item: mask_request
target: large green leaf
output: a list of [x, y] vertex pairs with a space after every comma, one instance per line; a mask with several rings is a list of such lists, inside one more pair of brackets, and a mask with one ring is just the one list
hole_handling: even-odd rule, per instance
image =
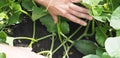
[[89, 40], [78, 40], [80, 41], [75, 41], [75, 44], [74, 45], [78, 51], [79, 51], [85, 55], [91, 54], [95, 54], [96, 52], [97, 47], [94, 42], [93, 42]]
[[12, 14], [13, 15], [9, 17], [8, 21], [8, 25], [11, 25], [19, 22], [19, 19], [21, 12], [16, 12]]
[[107, 52], [111, 57], [120, 58], [120, 37], [111, 37], [107, 38], [107, 40], [105, 42], [105, 48]]
[[91, 55], [87, 55], [81, 58], [101, 58], [99, 56], [90, 54]]
[[111, 26], [115, 29], [117, 30], [120, 29], [120, 5], [113, 13], [111, 17], [110, 23], [110, 27]]
[[94, 18], [99, 21], [102, 22], [106, 22], [109, 15], [110, 14], [104, 13], [103, 14], [103, 10], [104, 10], [102, 5], [97, 5], [99, 6], [92, 7], [92, 9], [90, 11], [90, 15], [94, 17], [92, 18]]
[[106, 33], [108, 29], [106, 26], [102, 27], [104, 26], [99, 26], [97, 27], [96, 28], [96, 33], [95, 38], [99, 45], [103, 46], [104, 48], [104, 43], [107, 38], [107, 37]]
[[0, 31], [0, 42], [5, 43], [6, 41], [6, 36], [7, 36], [5, 32], [4, 31]]
[[101, 0], [82, 0], [82, 3], [87, 4], [91, 6], [94, 6], [98, 5], [100, 1], [103, 1]]
[[6, 54], [4, 53], [0, 53], [0, 58], [6, 58]]
[[32, 2], [32, 0], [23, 0], [22, 5], [23, 7], [29, 11], [32, 11], [32, 9], [34, 5]]
[[38, 7], [33, 7], [32, 16], [32, 20], [35, 21], [41, 17], [46, 15], [47, 13], [47, 12], [44, 7], [41, 6], [40, 8]]
[[6, 4], [9, 4], [5, 1], [7, 0], [0, 0], [0, 8], [4, 7]]
[[51, 33], [53, 33], [57, 31], [57, 29], [56, 25], [53, 20], [51, 16], [49, 14], [40, 18], [40, 22], [47, 27], [47, 30]]
[[18, 12], [16, 11], [21, 11], [22, 9], [20, 4], [18, 3], [12, 3], [10, 6], [10, 7], [12, 10], [13, 11]]

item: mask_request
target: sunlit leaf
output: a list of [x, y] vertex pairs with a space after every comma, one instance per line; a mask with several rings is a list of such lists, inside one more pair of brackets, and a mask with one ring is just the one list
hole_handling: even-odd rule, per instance
[[107, 40], [105, 42], [105, 48], [107, 52], [111, 57], [120, 58], [120, 37], [111, 37], [107, 38]]
[[119, 30], [120, 28], [120, 5], [113, 13], [111, 17], [110, 23], [110, 27], [111, 25], [114, 29]]
[[0, 13], [0, 21], [4, 19], [8, 19], [8, 17], [6, 13], [5, 12], [1, 12], [3, 13]]
[[91, 55], [87, 55], [81, 58], [101, 58], [99, 56], [90, 54]]
[[103, 1], [101, 0], [82, 0], [82, 4], [83, 3], [87, 4], [91, 6], [95, 6], [99, 4], [100, 1]]

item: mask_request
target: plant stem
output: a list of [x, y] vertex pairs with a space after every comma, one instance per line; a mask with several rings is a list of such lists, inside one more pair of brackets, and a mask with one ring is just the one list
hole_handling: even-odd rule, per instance
[[[57, 23], [57, 27], [58, 33], [57, 31], [60, 42], [61, 44], [63, 42], [62, 39], [60, 32], [61, 33], [60, 25], [61, 21], [59, 19], [58, 25]], [[66, 51], [66, 47], [64, 43], [63, 47], [65, 51], [66, 55], [67, 54]], [[60, 17], [58, 18], [60, 19]]]
[[53, 54], [59, 49], [69, 40], [82, 28], [82, 26], [81, 26], [79, 27], [78, 27], [76, 31], [67, 39], [62, 42], [62, 44], [57, 47], [53, 52]]
[[52, 34], [45, 36], [38, 39], [36, 39], [36, 43], [37, 42], [46, 38], [53, 36], [55, 36], [55, 34]]
[[[54, 36], [52, 36], [52, 41], [50, 51], [53, 51], [54, 43]], [[53, 35], [54, 35], [54, 34], [53, 33]]]
[[79, 36], [77, 40], [79, 40], [83, 38], [87, 33], [90, 25], [90, 21], [88, 21], [88, 24], [84, 32], [81, 36]]
[[[33, 34], [32, 38], [35, 39], [35, 34], [36, 28], [35, 24], [36, 26], [36, 22], [34, 20], [33, 25]], [[32, 45], [34, 42], [35, 41], [31, 41], [29, 45], [28, 46], [28, 47], [32, 47]]]
[[32, 38], [35, 38], [35, 34], [36, 28], [36, 22], [34, 20], [33, 25], [33, 34]]
[[[70, 50], [73, 46], [75, 44], [73, 43], [68, 47], [67, 52], [68, 54]], [[62, 56], [65, 58], [67, 55]]]
[[91, 34], [86, 34], [86, 36], [93, 36], [95, 32], [95, 21], [93, 19], [92, 24], [92, 30]]
[[36, 40], [32, 38], [26, 37], [14, 37], [17, 39], [23, 39], [30, 40], [35, 42]]
[[81, 25], [80, 27], [78, 27], [76, 31], [71, 35], [67, 38], [72, 38], [82, 27]]
[[34, 6], [38, 7], [37, 6], [34, 0], [32, 0], [32, 2], [34, 5]]

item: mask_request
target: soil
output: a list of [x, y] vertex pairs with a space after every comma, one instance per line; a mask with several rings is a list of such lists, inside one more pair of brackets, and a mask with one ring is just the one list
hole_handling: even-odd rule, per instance
[[[22, 37], [26, 36], [24, 37], [32, 37], [32, 30], [33, 24], [31, 20], [27, 20], [21, 23], [11, 27], [12, 29], [11, 28], [12, 32], [13, 33], [7, 33], [11, 36], [18, 37], [22, 36]], [[44, 40], [43, 40], [33, 44], [33, 50], [34, 52], [38, 52], [42, 50], [49, 50], [51, 42], [51, 39], [49, 38]], [[46, 29], [38, 20], [36, 23], [36, 36], [34, 37], [39, 38], [41, 37], [49, 34], [49, 31], [48, 33]], [[70, 58], [82, 58], [83, 54], [82, 54], [75, 49], [75, 47], [72, 47], [72, 48], [69, 53]], [[29, 43], [31, 42], [27, 40], [22, 41], [24, 40], [18, 41], [20, 40], [15, 40], [14, 43], [15, 46], [27, 46], [28, 42]], [[63, 48], [59, 49], [53, 56], [53, 58], [62, 58], [63, 52]], [[69, 21], [71, 32], [70, 30], [70, 34], [76, 29], [78, 25], [74, 23], [70, 22]], [[53, 48], [56, 48], [60, 43], [58, 38], [56, 36], [55, 41], [55, 47]], [[73, 38], [73, 40], [76, 39], [77, 35]], [[78, 33], [81, 34], [81, 32]]]

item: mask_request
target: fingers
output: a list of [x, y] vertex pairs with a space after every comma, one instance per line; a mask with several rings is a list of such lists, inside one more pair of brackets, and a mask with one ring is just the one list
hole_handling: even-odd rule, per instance
[[74, 4], [70, 3], [69, 7], [74, 10], [80, 12], [85, 13], [89, 13], [88, 9], [78, 6]]
[[58, 18], [57, 15], [51, 15], [54, 21], [54, 23], [57, 23], [58, 22]]
[[78, 12], [71, 9], [70, 8], [69, 13], [70, 13], [78, 17], [83, 18], [90, 20], [92, 20], [92, 17], [90, 15], [83, 13]]
[[56, 15], [51, 12], [50, 13], [54, 21], [54, 23], [57, 23], [58, 22], [58, 18], [57, 15]]
[[81, 25], [84, 26], [88, 25], [87, 24], [86, 22], [80, 19], [79, 19], [76, 17], [70, 14], [67, 14], [63, 17], [65, 17], [71, 21]]

